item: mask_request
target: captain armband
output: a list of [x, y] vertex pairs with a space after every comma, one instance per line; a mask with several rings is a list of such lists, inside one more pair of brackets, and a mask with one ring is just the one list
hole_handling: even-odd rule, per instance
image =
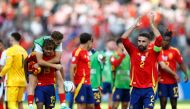
[[162, 48], [163, 47], [154, 46], [154, 48], [153, 48], [155, 52], [160, 52]]

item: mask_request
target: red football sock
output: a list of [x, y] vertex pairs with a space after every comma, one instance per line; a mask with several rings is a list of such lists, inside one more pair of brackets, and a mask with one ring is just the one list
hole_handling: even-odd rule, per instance
[[60, 93], [59, 95], [60, 103], [65, 103], [65, 94], [64, 93]]
[[34, 95], [28, 95], [28, 104], [33, 104], [34, 99]]
[[3, 104], [3, 102], [0, 102], [0, 109], [4, 109]]
[[101, 109], [100, 104], [96, 104], [95, 107], [95, 109]]

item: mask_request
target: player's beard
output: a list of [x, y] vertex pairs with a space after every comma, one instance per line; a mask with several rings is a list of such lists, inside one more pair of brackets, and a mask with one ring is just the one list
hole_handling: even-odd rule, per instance
[[147, 49], [147, 46], [145, 46], [139, 45], [138, 47], [139, 51], [143, 52], [144, 51]]
[[169, 44], [161, 47], [165, 50], [169, 48], [171, 46]]

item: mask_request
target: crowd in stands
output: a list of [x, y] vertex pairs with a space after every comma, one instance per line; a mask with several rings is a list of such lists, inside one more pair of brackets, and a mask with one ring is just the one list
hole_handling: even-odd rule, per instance
[[[94, 45], [96, 49], [101, 50], [105, 49], [105, 42], [109, 39], [117, 39], [126, 30], [133, 24], [136, 17], [142, 16], [141, 20], [141, 24], [139, 28], [151, 33], [149, 25], [149, 21], [147, 15], [151, 11], [156, 12], [156, 17], [155, 19], [160, 31], [163, 32], [168, 29], [174, 31], [172, 45], [179, 48], [183, 54], [185, 63], [190, 67], [190, 4], [190, 0], [0, 0], [0, 37], [4, 42], [6, 46], [9, 46], [8, 42], [8, 38], [11, 32], [16, 31], [21, 32], [23, 36], [23, 40], [20, 44], [24, 46], [24, 48], [30, 51], [32, 47], [32, 42], [34, 39], [43, 35], [49, 35], [52, 31], [57, 30], [64, 34], [64, 42], [63, 46], [64, 50], [63, 57], [63, 63], [68, 66], [69, 58], [67, 57], [71, 57], [71, 52], [78, 44], [78, 35], [82, 32], [88, 32], [93, 34], [94, 38]], [[133, 34], [137, 35], [138, 31]]]

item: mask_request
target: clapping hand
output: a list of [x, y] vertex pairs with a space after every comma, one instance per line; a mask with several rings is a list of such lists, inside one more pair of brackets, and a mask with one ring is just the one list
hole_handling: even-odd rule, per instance
[[184, 81], [186, 83], [187, 83], [189, 79], [187, 74], [186, 76], [185, 74]]
[[134, 24], [134, 27], [138, 27], [142, 24], [141, 23], [140, 21], [142, 16], [139, 16], [136, 20]]

